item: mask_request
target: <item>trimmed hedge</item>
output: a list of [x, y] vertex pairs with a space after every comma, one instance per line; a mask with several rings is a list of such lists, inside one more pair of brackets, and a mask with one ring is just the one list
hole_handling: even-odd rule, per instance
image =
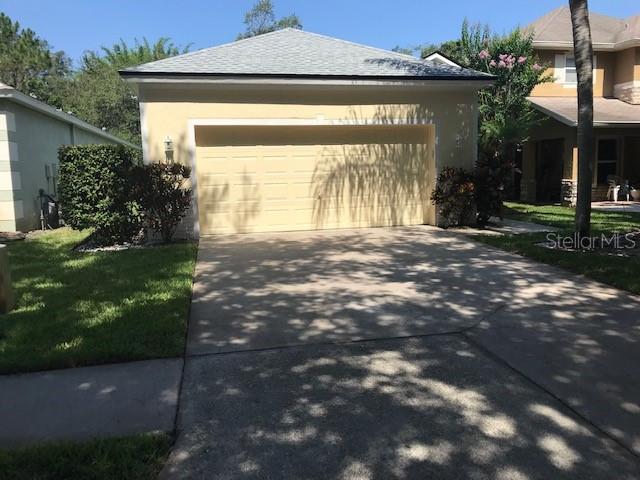
[[105, 243], [114, 243], [131, 240], [142, 229], [143, 215], [139, 202], [135, 198], [136, 187], [133, 172], [134, 168], [141, 163], [141, 156], [138, 150], [120, 145], [76, 145], [61, 147], [58, 152], [59, 164], [59, 195], [62, 217], [67, 224], [78, 229], [93, 228], [96, 239]]

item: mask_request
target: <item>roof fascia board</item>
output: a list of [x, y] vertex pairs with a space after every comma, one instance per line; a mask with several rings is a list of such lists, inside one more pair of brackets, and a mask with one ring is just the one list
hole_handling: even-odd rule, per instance
[[[594, 42], [593, 47], [594, 51], [618, 51], [639, 46], [640, 46], [640, 39], [632, 39], [617, 43]], [[573, 42], [567, 41], [538, 41], [534, 40], [532, 44], [535, 49], [573, 49]]]
[[156, 76], [152, 77], [142, 76], [126, 76], [125, 80], [133, 84], [152, 84], [156, 85], [179, 84], [239, 85], [260, 86], [268, 85], [285, 86], [293, 85], [308, 86], [378, 86], [452, 88], [472, 88], [477, 89], [491, 86], [494, 82], [493, 76], [473, 78], [452, 78], [417, 80], [404, 78], [392, 79], [342, 79], [276, 78], [217, 77], [186, 76], [182, 77], [168, 76]]
[[400, 118], [382, 119], [327, 119], [319, 115], [317, 118], [242, 118], [232, 118], [190, 119], [190, 123], [194, 126], [421, 126], [430, 125], [430, 122], [423, 122], [412, 119]]
[[603, 128], [619, 128], [623, 127], [634, 128], [640, 128], [640, 121], [636, 122], [622, 121], [610, 121], [604, 122], [594, 121], [594, 127]]
[[22, 105], [51, 117], [74, 125], [109, 140], [135, 148], [140, 148], [133, 144], [102, 130], [71, 115], [58, 110], [53, 107], [11, 88], [4, 91], [0, 90], [0, 98], [8, 99]]
[[[535, 108], [546, 115], [568, 126], [573, 127], [577, 127], [577, 121], [574, 121], [555, 112], [534, 102], [531, 102], [534, 107]], [[600, 128], [618, 128], [623, 127], [640, 128], [640, 121], [636, 122], [622, 121], [594, 121], [593, 126]]]

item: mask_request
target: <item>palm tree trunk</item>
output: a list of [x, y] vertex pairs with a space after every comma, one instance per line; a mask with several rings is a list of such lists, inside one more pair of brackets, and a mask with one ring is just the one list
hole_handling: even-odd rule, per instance
[[581, 235], [588, 235], [590, 230], [591, 196], [594, 156], [593, 107], [593, 54], [590, 25], [589, 21], [587, 0], [569, 0], [572, 24], [575, 62], [577, 74], [578, 119], [577, 134], [578, 156], [578, 179], [576, 213], [575, 219], [576, 225], [576, 232]]

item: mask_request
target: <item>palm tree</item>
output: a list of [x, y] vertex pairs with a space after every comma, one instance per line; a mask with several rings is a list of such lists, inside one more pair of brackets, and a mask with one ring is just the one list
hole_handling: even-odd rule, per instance
[[578, 122], [577, 131], [578, 157], [578, 179], [576, 213], [575, 219], [576, 225], [576, 232], [581, 235], [588, 235], [590, 230], [591, 196], [591, 191], [594, 157], [593, 106], [593, 52], [587, 0], [569, 0], [571, 15], [574, 49], [574, 53], [577, 76]]

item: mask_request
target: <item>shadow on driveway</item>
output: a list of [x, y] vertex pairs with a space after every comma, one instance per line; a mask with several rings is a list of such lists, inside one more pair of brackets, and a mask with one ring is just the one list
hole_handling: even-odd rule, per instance
[[488, 252], [481, 252], [476, 245], [456, 236], [435, 234], [438, 230], [421, 227], [390, 229], [386, 228], [351, 231], [307, 232], [270, 235], [254, 235], [210, 237], [201, 240], [196, 273], [190, 323], [188, 350], [189, 355], [276, 347], [280, 346], [438, 333], [457, 331], [473, 325], [508, 298], [504, 273], [518, 274], [504, 261], [500, 272], [492, 269], [495, 258]]
[[[239, 475], [223, 457], [235, 458], [240, 469], [242, 451], [247, 450], [246, 476], [260, 476], [291, 455], [308, 455], [309, 477], [322, 478], [324, 474], [310, 463], [316, 457], [331, 478], [360, 467], [377, 473], [349, 478], [393, 477], [411, 478], [410, 470], [431, 472], [434, 463], [425, 452], [401, 475], [401, 449], [418, 441], [420, 451], [437, 452], [441, 443], [449, 453], [442, 464], [465, 477], [475, 474], [508, 478], [541, 478], [541, 471], [576, 478], [576, 472], [592, 471], [603, 478], [623, 464], [620, 447], [609, 461], [601, 449], [602, 438], [571, 431], [586, 431], [588, 422], [564, 423], [571, 413], [553, 400], [554, 396], [631, 450], [640, 454], [640, 329], [638, 297], [469, 240], [465, 236], [428, 227], [410, 227], [342, 231], [214, 237], [201, 240], [190, 323], [181, 433], [170, 465], [199, 470], [189, 459], [207, 457], [211, 471]], [[398, 361], [422, 366], [415, 371], [388, 375], [390, 385], [369, 388], [371, 356], [358, 353], [359, 346], [340, 347], [325, 345], [344, 342], [460, 332], [552, 394], [525, 386], [493, 359], [483, 358], [466, 343], [455, 347], [435, 336], [409, 344], [408, 351], [398, 343]], [[330, 405], [333, 394], [339, 398], [336, 409], [315, 419], [312, 406], [297, 419], [297, 432], [314, 431], [290, 444], [277, 434], [287, 424], [284, 412], [307, 404]], [[468, 407], [478, 418], [508, 415], [515, 433], [499, 441], [469, 420]], [[342, 454], [336, 454], [327, 446], [319, 425], [326, 421], [328, 432], [337, 428]], [[480, 410], [455, 403], [464, 392], [479, 396]], [[424, 395], [436, 395], [419, 408], [406, 399], [424, 387]], [[452, 394], [446, 396], [433, 393], [430, 382], [438, 382]], [[539, 414], [532, 411], [539, 404], [560, 413]], [[255, 350], [297, 345], [303, 347], [259, 353]], [[486, 465], [471, 457], [494, 452]], [[321, 362], [303, 374], [298, 368], [308, 363]], [[531, 471], [525, 452], [537, 457]], [[458, 349], [473, 351], [469, 358], [457, 353]], [[432, 430], [444, 429], [442, 436], [432, 437]], [[507, 475], [511, 468], [529, 473]], [[498, 462], [508, 470], [491, 470]], [[393, 353], [387, 353], [390, 362], [397, 360]]]
[[161, 479], [229, 479], [252, 478], [294, 479], [360, 479], [417, 478], [529, 479], [552, 478], [628, 479], [636, 477], [638, 465], [624, 450], [599, 436], [557, 402], [509, 370], [494, 363], [457, 335], [369, 342], [338, 346], [308, 346], [261, 352], [250, 352], [194, 357], [188, 360], [180, 411], [180, 436]]

